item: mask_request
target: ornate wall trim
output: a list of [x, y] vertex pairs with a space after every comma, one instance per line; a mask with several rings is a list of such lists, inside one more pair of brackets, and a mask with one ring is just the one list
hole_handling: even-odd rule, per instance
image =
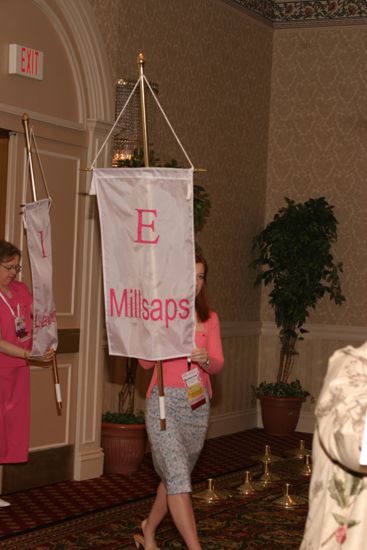
[[367, 5], [365, 0], [301, 0], [295, 1], [261, 0], [227, 0], [227, 3], [234, 5], [241, 8], [248, 13], [260, 17], [275, 28], [302, 26], [367, 24]]

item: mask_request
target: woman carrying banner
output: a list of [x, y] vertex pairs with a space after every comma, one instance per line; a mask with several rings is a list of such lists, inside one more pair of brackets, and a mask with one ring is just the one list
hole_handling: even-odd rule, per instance
[[[29, 411], [30, 389], [28, 360], [30, 356], [32, 345], [32, 326], [31, 322], [32, 306], [32, 296], [25, 284], [15, 280], [17, 275], [21, 271], [20, 260], [21, 254], [19, 249], [7, 241], [0, 240], [0, 464], [25, 462], [28, 458], [29, 436]], [[37, 361], [50, 362], [55, 352], [50, 348], [42, 357], [37, 357]], [[0, 499], [0, 507], [10, 506], [8, 502]]]
[[[162, 365], [165, 390], [165, 405], [167, 416], [167, 429], [161, 432], [159, 422], [159, 403], [157, 385], [157, 370], [155, 369], [147, 392], [146, 413], [146, 424], [155, 468], [161, 479], [155, 500], [148, 516], [141, 524], [143, 535], [134, 535], [136, 547], [142, 545], [145, 550], [156, 550], [155, 531], [169, 510], [175, 523], [189, 550], [200, 550], [201, 546], [198, 537], [191, 499], [191, 473], [203, 447], [209, 420], [209, 399], [212, 393], [209, 375], [218, 373], [223, 368], [223, 356], [218, 315], [209, 308], [206, 283], [207, 277], [207, 263], [201, 255], [196, 254], [196, 331], [195, 335], [196, 347], [192, 352], [190, 358], [183, 357], [178, 359], [164, 360]], [[153, 368], [155, 363], [151, 361], [139, 360], [144, 369]]]

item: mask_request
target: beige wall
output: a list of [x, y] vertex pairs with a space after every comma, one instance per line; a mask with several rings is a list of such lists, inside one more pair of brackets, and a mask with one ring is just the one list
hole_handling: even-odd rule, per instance
[[[103, 458], [99, 443], [100, 407], [116, 408], [122, 373], [107, 364], [101, 291], [99, 232], [95, 201], [85, 196], [90, 182], [81, 168], [89, 166], [111, 126], [114, 84], [117, 78], [137, 79], [137, 53], [144, 51], [146, 77], [159, 85], [159, 100], [195, 166], [208, 170], [194, 177], [210, 192], [213, 207], [208, 224], [199, 238], [210, 264], [209, 284], [212, 302], [221, 319], [226, 364], [223, 373], [216, 379], [210, 433], [211, 437], [256, 425], [259, 421], [251, 387], [264, 377], [271, 378], [278, 353], [278, 341], [264, 293], [253, 289], [253, 274], [247, 269], [253, 236], [274, 214], [286, 196], [299, 200], [322, 194], [333, 203], [340, 223], [340, 236], [335, 252], [344, 263], [343, 287], [348, 302], [340, 309], [325, 301], [311, 318], [310, 333], [301, 347], [296, 373], [317, 397], [329, 354], [338, 346], [363, 341], [366, 321], [364, 284], [367, 259], [362, 245], [366, 222], [362, 208], [366, 201], [364, 181], [367, 142], [365, 135], [366, 28], [361, 26], [276, 29], [221, 0], [68, 0], [2, 0], [0, 26], [0, 127], [10, 131], [5, 237], [25, 246], [18, 206], [29, 193], [25, 176], [24, 138], [21, 117], [26, 110], [31, 116], [54, 203], [52, 209], [56, 304], [60, 329], [80, 329], [79, 353], [64, 353], [59, 359], [65, 406], [62, 418], [56, 417], [52, 398], [42, 399], [51, 373], [32, 369], [32, 445], [35, 450], [72, 444], [76, 450], [73, 476], [79, 479], [100, 474]], [[7, 43], [17, 42], [44, 50], [46, 70], [44, 82], [31, 81], [7, 74]], [[183, 157], [163, 120], [156, 116], [150, 137], [161, 158]], [[140, 371], [136, 407], [143, 407], [147, 376]], [[301, 426], [312, 429], [312, 406], [306, 406]], [[110, 165], [108, 147], [99, 158], [100, 166]], [[46, 429], [41, 429], [41, 421], [47, 417]]]
[[[335, 256], [344, 263], [343, 290], [347, 298], [345, 305], [337, 307], [325, 299], [311, 316], [309, 327], [311, 333], [302, 344], [294, 375], [301, 379], [317, 398], [330, 353], [338, 347], [363, 341], [366, 321], [365, 292], [367, 261], [361, 236], [367, 231], [363, 212], [367, 191], [363, 183], [367, 164], [365, 127], [367, 63], [365, 59], [367, 27], [362, 25], [312, 28], [273, 29], [262, 21], [221, 1], [144, 0], [105, 2], [90, 0], [106, 42], [113, 78], [136, 78], [136, 55], [140, 50], [146, 54], [146, 77], [159, 84], [159, 99], [195, 165], [206, 167], [207, 173], [198, 177], [211, 194], [213, 206], [208, 225], [199, 238], [209, 259], [211, 296], [222, 320], [226, 353], [226, 374], [242, 381], [230, 390], [222, 375], [216, 385], [228, 388], [221, 396], [227, 405], [215, 405], [215, 419], [236, 414], [234, 410], [253, 411], [254, 405], [246, 390], [258, 380], [273, 378], [278, 358], [279, 344], [265, 292], [260, 293], [252, 287], [253, 275], [247, 268], [253, 235], [274, 215], [287, 196], [299, 201], [322, 195], [335, 206], [335, 213], [340, 223]], [[169, 151], [168, 156], [178, 156], [171, 137], [162, 125], [152, 140], [160, 150]], [[305, 406], [305, 428], [312, 428], [312, 405]], [[257, 346], [249, 345], [253, 334], [257, 334]], [[245, 402], [238, 407], [232, 406], [245, 396]]]
[[[25, 469], [26, 486], [37, 484], [40, 473], [37, 469], [37, 459], [45, 451], [54, 453], [55, 460], [50, 462], [48, 482], [70, 477], [81, 479], [102, 473], [103, 455], [100, 445], [100, 435], [102, 339], [101, 284], [99, 253], [99, 237], [94, 198], [88, 197], [89, 179], [84, 170], [94, 157], [110, 127], [113, 109], [111, 87], [106, 88], [105, 82], [111, 80], [100, 36], [87, 1], [82, 0], [76, 5], [73, 0], [4, 0], [1, 4], [0, 33], [0, 128], [10, 132], [7, 163], [5, 236], [23, 249], [23, 266], [22, 277], [31, 287], [31, 278], [26, 249], [26, 236], [19, 213], [21, 204], [33, 200], [28, 171], [22, 121], [23, 113], [28, 113], [33, 134], [32, 147], [37, 199], [47, 196], [38, 160], [39, 156], [52, 204], [50, 212], [52, 232], [53, 270], [53, 287], [60, 338], [71, 330], [76, 336], [71, 345], [63, 343], [58, 350], [58, 365], [63, 405], [62, 414], [58, 415], [55, 403], [54, 386], [51, 370], [31, 366], [31, 451], [35, 457]], [[44, 79], [40, 81], [8, 73], [8, 52], [10, 42], [41, 50], [44, 54]], [[4, 491], [23, 488], [16, 483], [17, 471], [6, 465], [2, 474]], [[58, 458], [66, 454], [69, 464]], [[106, 162], [107, 150], [99, 160]]]
[[[339, 28], [315, 28], [277, 31], [274, 35], [267, 191], [266, 218], [271, 218], [287, 196], [296, 200], [305, 200], [312, 196], [325, 196], [328, 201], [335, 206], [335, 215], [339, 221], [338, 242], [335, 248], [335, 256], [344, 263], [343, 290], [347, 299], [343, 307], [336, 307], [327, 300], [312, 315], [311, 322], [333, 324], [365, 326], [367, 321], [367, 297], [366, 293], [367, 265], [364, 238], [367, 232], [367, 220], [363, 209], [367, 201], [367, 187], [364, 182], [367, 171], [367, 86], [367, 62], [365, 53], [367, 48], [367, 26], [351, 26]], [[269, 319], [268, 312], [263, 311], [263, 316]]]
[[[251, 397], [251, 385], [256, 383], [257, 344], [252, 323], [258, 319], [260, 294], [254, 291], [247, 267], [250, 257], [250, 239], [264, 219], [272, 49], [272, 29], [223, 2], [215, 0], [138, 0], [121, 2], [90, 0], [106, 43], [113, 78], [137, 79], [137, 55], [141, 50], [146, 57], [145, 73], [149, 81], [158, 83], [160, 103], [195, 166], [205, 168], [207, 173], [195, 175], [197, 183], [205, 186], [211, 196], [212, 209], [208, 223], [198, 239], [206, 254], [209, 264], [209, 284], [213, 307], [218, 311], [222, 324], [227, 367], [215, 383], [216, 395], [212, 411], [211, 435], [234, 431], [255, 423], [255, 405]], [[150, 139], [161, 158], [183, 158], [162, 117], [156, 117], [157, 122], [151, 130]], [[115, 372], [105, 365], [104, 409], [116, 408], [119, 383]], [[146, 376], [139, 383], [137, 402], [144, 404], [143, 397], [146, 386]]]
[[[114, 78], [138, 79], [137, 54], [142, 50], [146, 56], [145, 72], [148, 79], [159, 86], [159, 100], [171, 123], [195, 166], [205, 168], [208, 172], [195, 176], [209, 191], [213, 206], [209, 221], [199, 239], [208, 257], [210, 272], [210, 290], [214, 305], [223, 321], [246, 321], [257, 319], [257, 303], [247, 269], [250, 237], [262, 223], [264, 212], [271, 66], [272, 30], [219, 0], [125, 0], [121, 2], [91, 0], [106, 43]], [[183, 157], [161, 116], [159, 126], [152, 130], [151, 141], [162, 157]]]
[[[335, 259], [344, 263], [344, 271], [341, 278], [346, 301], [340, 308], [325, 297], [315, 311], [311, 313], [308, 328], [310, 332], [299, 346], [300, 355], [297, 359], [294, 373], [317, 398], [330, 354], [336, 349], [348, 344], [358, 345], [365, 340], [367, 315], [366, 301], [367, 259], [364, 236], [367, 232], [367, 221], [363, 211], [367, 201], [367, 188], [364, 181], [367, 168], [367, 136], [366, 127], [367, 105], [367, 64], [365, 56], [367, 44], [367, 26], [356, 26], [285, 29], [274, 31], [267, 182], [266, 221], [270, 220], [279, 207], [283, 205], [285, 196], [301, 202], [311, 197], [324, 196], [335, 208], [335, 214], [339, 222], [337, 243], [334, 248]], [[262, 336], [258, 378], [270, 380], [278, 356], [279, 342], [265, 330]], [[274, 320], [264, 291], [262, 297], [261, 319], [267, 322]], [[312, 407], [308, 404], [304, 409], [304, 415], [309, 416], [305, 426], [310, 428]]]

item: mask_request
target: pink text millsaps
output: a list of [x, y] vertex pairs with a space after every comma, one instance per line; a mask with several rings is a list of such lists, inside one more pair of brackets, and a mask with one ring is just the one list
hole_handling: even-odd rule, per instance
[[166, 328], [169, 326], [169, 322], [178, 319], [187, 319], [190, 312], [190, 304], [187, 298], [176, 299], [172, 298], [161, 299], [157, 298], [150, 300], [143, 296], [140, 289], [127, 289], [117, 292], [114, 288], [110, 288], [110, 309], [109, 313], [111, 317], [116, 317], [137, 318], [154, 321], [164, 321]]
[[[109, 288], [109, 316], [114, 317], [139, 318], [139, 319], [155, 321], [164, 321], [165, 327], [168, 328], [170, 322], [179, 319], [188, 319], [190, 312], [190, 301], [186, 298], [169, 298], [161, 299], [159, 298], [149, 299], [143, 295], [141, 289], [137, 288], [127, 288], [121, 289]], [[155, 223], [158, 218], [157, 211], [155, 210], [137, 208], [137, 230], [135, 243], [147, 245], [157, 245], [160, 239], [160, 235], [155, 235]]]

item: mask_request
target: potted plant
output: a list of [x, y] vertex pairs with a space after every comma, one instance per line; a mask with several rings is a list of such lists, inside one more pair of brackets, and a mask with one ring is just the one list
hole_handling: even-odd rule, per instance
[[143, 459], [146, 450], [147, 438], [144, 416], [142, 411], [135, 412], [134, 404], [135, 390], [135, 381], [137, 365], [137, 360], [133, 358], [127, 358], [126, 363], [126, 375], [119, 394], [119, 404], [117, 412], [107, 412], [102, 415], [101, 446], [104, 450], [104, 469], [105, 473], [116, 473], [126, 475], [131, 475], [137, 471]]
[[[276, 381], [268, 383], [264, 381], [255, 389], [256, 397], [260, 400], [264, 427], [267, 432], [276, 435], [287, 435], [296, 428], [302, 403], [309, 394], [297, 380], [289, 382], [297, 353], [296, 345], [306, 332], [304, 325], [311, 311], [323, 296], [327, 294], [336, 305], [341, 305], [345, 299], [341, 291], [339, 275], [342, 270], [342, 263], [335, 263], [331, 250], [337, 238], [337, 221], [333, 212], [334, 207], [327, 202], [323, 196], [315, 199], [311, 198], [302, 204], [286, 198], [286, 205], [278, 211], [271, 222], [254, 238], [253, 247], [255, 258], [249, 265], [257, 271], [255, 286], [262, 284], [272, 287], [269, 293], [269, 303], [274, 311], [276, 325], [279, 329], [280, 349]], [[287, 410], [288, 404], [294, 407], [292, 413]], [[290, 425], [286, 426], [287, 419]]]

